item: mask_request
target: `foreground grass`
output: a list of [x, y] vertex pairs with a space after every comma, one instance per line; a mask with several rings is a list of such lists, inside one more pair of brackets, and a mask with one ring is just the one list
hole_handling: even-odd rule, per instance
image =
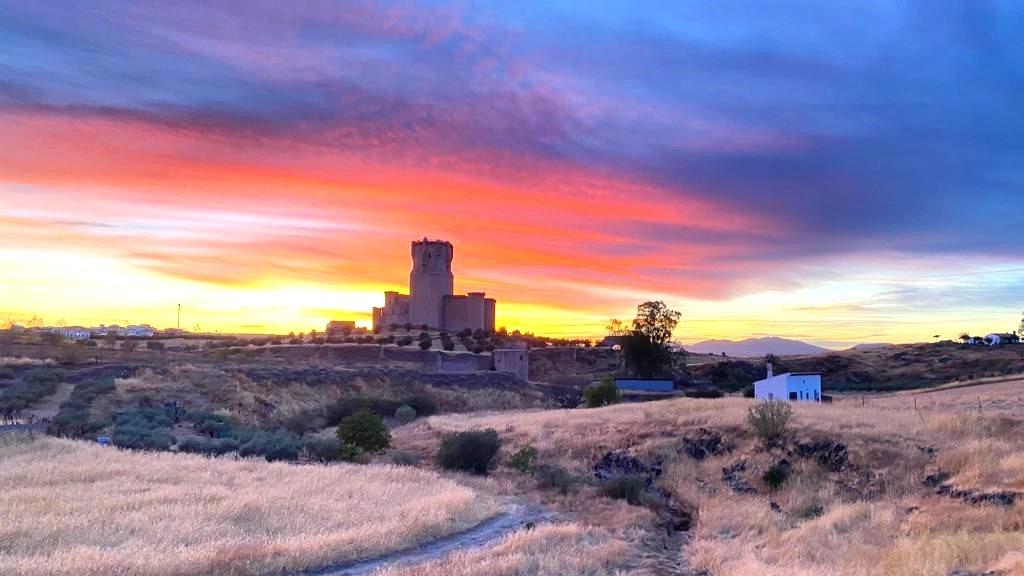
[[496, 504], [470, 489], [428, 471], [388, 466], [296, 466], [252, 460], [213, 459], [167, 453], [136, 453], [51, 438], [30, 439], [9, 435], [0, 437], [0, 565], [5, 576], [83, 576], [115, 574], [154, 575], [267, 574], [294, 571], [365, 558], [404, 548], [469, 528], [497, 512]]
[[[940, 495], [922, 482], [927, 475], [942, 470], [954, 488], [975, 492], [1024, 491], [1024, 422], [1016, 418], [966, 412], [953, 403], [915, 410], [904, 401], [873, 405], [798, 405], [791, 439], [786, 448], [765, 449], [746, 427], [744, 418], [751, 401], [732, 398], [719, 400], [677, 400], [585, 410], [439, 416], [395, 431], [397, 445], [426, 451], [437, 436], [459, 430], [490, 427], [500, 432], [509, 450], [528, 443], [538, 448], [541, 462], [556, 463], [582, 475], [607, 451], [626, 450], [643, 459], [663, 459], [666, 473], [658, 481], [661, 488], [698, 510], [691, 540], [681, 552], [695, 571], [705, 570], [716, 576], [768, 575], [903, 576], [945, 576], [957, 570], [1024, 575], [1024, 501], [1011, 506], [977, 505]], [[837, 473], [791, 453], [794, 441], [840, 441], [849, 448], [849, 466]], [[680, 453], [680, 439], [704, 427], [721, 433], [734, 449], [698, 462]], [[763, 472], [782, 457], [793, 463], [793, 477], [779, 490], [772, 492], [759, 479]], [[723, 481], [723, 468], [744, 460], [744, 479], [759, 490], [757, 494], [735, 494]], [[591, 516], [583, 506], [573, 512], [580, 518]]]

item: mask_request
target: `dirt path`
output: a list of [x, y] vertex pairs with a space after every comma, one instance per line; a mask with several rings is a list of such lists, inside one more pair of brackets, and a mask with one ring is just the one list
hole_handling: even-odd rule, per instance
[[537, 525], [553, 521], [556, 517], [555, 513], [538, 506], [514, 504], [503, 514], [487, 521], [469, 530], [412, 548], [391, 553], [367, 560], [300, 573], [296, 576], [357, 576], [370, 574], [378, 569], [413, 565], [441, 558], [453, 552], [470, 550], [483, 547], [490, 544], [530, 523]]

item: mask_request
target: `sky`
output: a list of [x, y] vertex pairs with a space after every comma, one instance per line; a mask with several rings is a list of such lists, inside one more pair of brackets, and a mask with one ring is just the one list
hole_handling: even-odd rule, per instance
[[907, 342], [1016, 329], [1024, 304], [1024, 7], [1016, 1], [922, 1], [496, 2], [85, 2], [0, 0], [0, 318], [74, 324], [141, 323], [174, 327], [180, 302], [183, 328], [266, 333], [320, 329], [329, 318], [368, 321], [384, 290], [407, 288], [411, 240], [428, 236], [454, 242], [456, 291], [483, 291], [498, 299], [497, 325], [555, 336], [600, 336], [609, 317], [629, 319], [638, 303], [659, 298], [683, 313], [679, 341], [782, 335], [836, 348], [860, 342]]

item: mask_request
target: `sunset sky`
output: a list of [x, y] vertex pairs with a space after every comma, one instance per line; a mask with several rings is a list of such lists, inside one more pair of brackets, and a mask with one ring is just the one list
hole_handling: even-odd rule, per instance
[[629, 318], [638, 302], [661, 298], [684, 314], [676, 336], [680, 341], [777, 335], [838, 348], [860, 342], [903, 342], [1016, 329], [1024, 304], [1024, 4], [1015, 1], [695, 2], [348, 3], [344, 2], [80, 2], [0, 1], [0, 320], [40, 316], [49, 324], [142, 323], [173, 327], [179, 302], [185, 329], [258, 332], [322, 329], [327, 319], [367, 320], [387, 289], [407, 290], [410, 240], [426, 236], [454, 242], [457, 292], [483, 290], [498, 300], [497, 325], [557, 336], [599, 336], [609, 317]]

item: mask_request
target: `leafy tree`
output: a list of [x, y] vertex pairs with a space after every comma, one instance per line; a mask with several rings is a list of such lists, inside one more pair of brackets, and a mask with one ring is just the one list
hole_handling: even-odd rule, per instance
[[622, 321], [617, 319], [611, 319], [606, 326], [606, 330], [608, 335], [615, 336], [621, 336], [626, 335], [629, 331], [628, 329]]
[[419, 348], [424, 351], [429, 350], [432, 346], [432, 341], [429, 339], [423, 339], [425, 340], [420, 340], [419, 344]]
[[538, 456], [538, 450], [531, 445], [525, 445], [515, 452], [509, 459], [508, 466], [518, 471], [523, 474], [527, 474], [532, 473], [537, 464]]
[[599, 384], [591, 386], [584, 390], [584, 396], [586, 400], [586, 407], [591, 408], [606, 406], [618, 403], [620, 399], [620, 393], [613, 379], [606, 378]]
[[641, 378], [651, 378], [665, 374], [672, 366], [672, 355], [668, 345], [681, 316], [680, 312], [670, 309], [663, 301], [649, 301], [638, 306], [636, 317], [633, 321], [631, 330], [624, 337], [622, 346], [627, 371]]
[[365, 452], [380, 452], [390, 447], [391, 436], [389, 430], [384, 424], [380, 416], [369, 411], [365, 410], [356, 413], [344, 419], [338, 427], [337, 434], [343, 444], [353, 446]]

